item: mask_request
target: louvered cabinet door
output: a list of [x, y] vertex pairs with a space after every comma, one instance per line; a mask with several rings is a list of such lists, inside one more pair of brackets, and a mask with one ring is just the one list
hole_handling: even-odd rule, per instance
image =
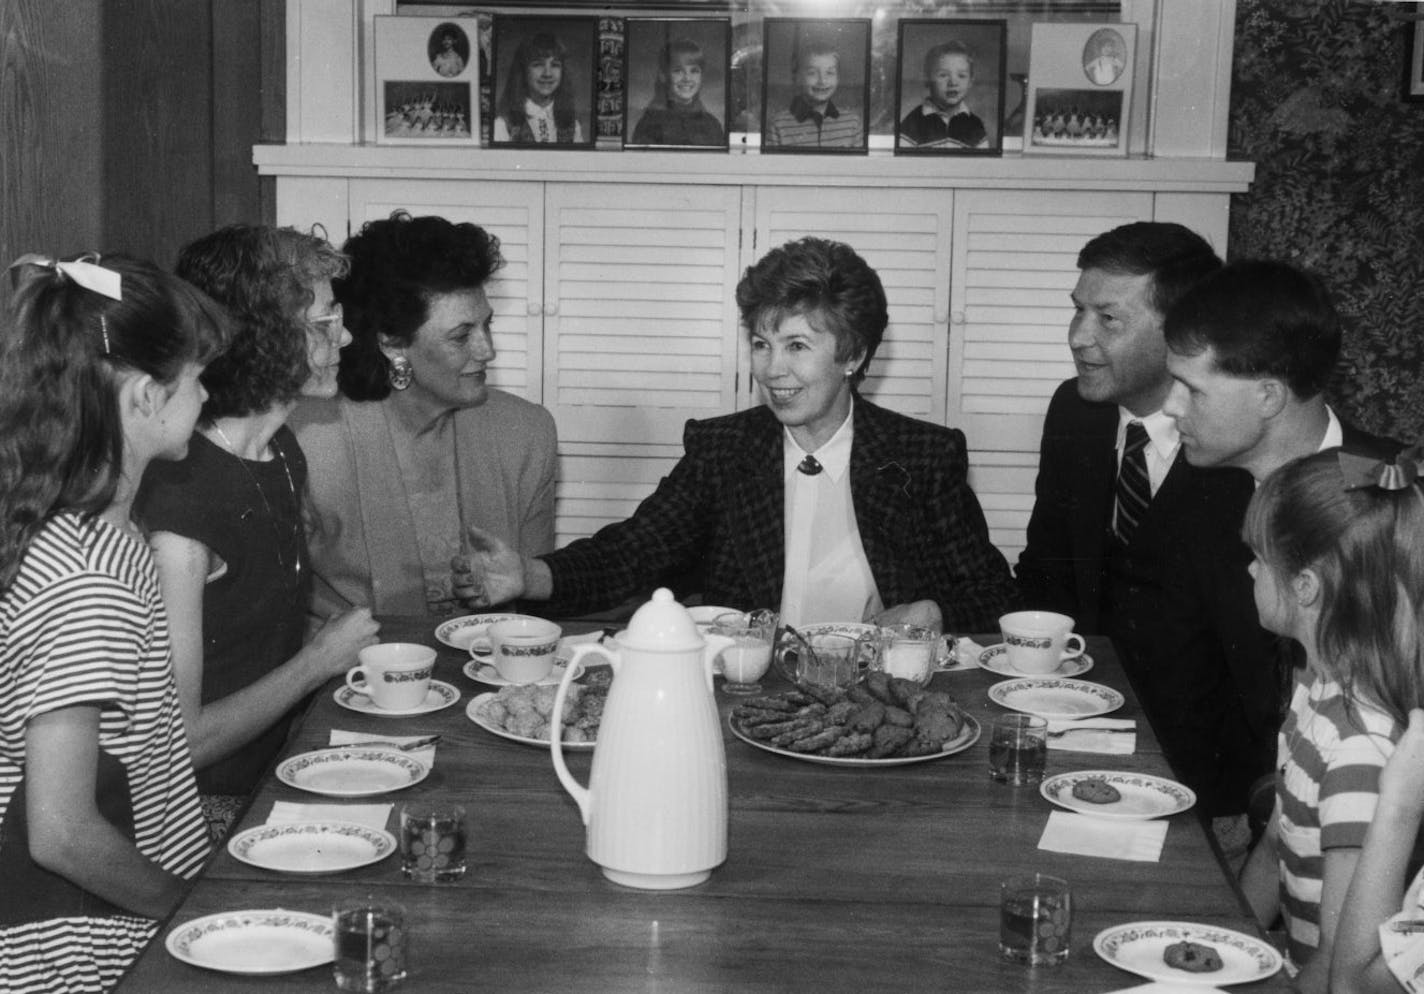
[[681, 455], [683, 426], [688, 419], [717, 416], [736, 410], [740, 341], [734, 295], [739, 269], [742, 191], [736, 186], [660, 186], [568, 183], [547, 185], [544, 317], [544, 400], [558, 421], [561, 455], [556, 528], [560, 545], [628, 515]]
[[1073, 311], [1070, 296], [1078, 276], [1076, 257], [1087, 240], [1118, 225], [1152, 218], [1153, 197], [1146, 193], [1043, 192], [972, 190], [956, 193], [954, 229], [957, 234], [950, 274], [947, 421], [965, 430], [971, 447], [972, 480], [997, 545], [1013, 563], [1021, 550], [1032, 505], [1043, 419], [1050, 397], [1059, 383], [1075, 374], [1066, 338]]
[[478, 183], [437, 180], [418, 181], [356, 180], [351, 183], [351, 227], [354, 232], [366, 221], [387, 218], [394, 210], [404, 210], [415, 216], [440, 215], [455, 223], [473, 222], [498, 237], [505, 264], [485, 287], [493, 311], [492, 338], [498, 356], [487, 372], [490, 385], [542, 404], [544, 262], [544, 184], [533, 182]]
[[887, 293], [890, 321], [885, 340], [871, 365], [861, 393], [879, 405], [925, 420], [944, 423], [946, 358], [944, 342], [948, 300], [947, 274], [949, 269], [953, 192], [941, 190], [812, 189], [762, 186], [755, 189], [755, 237], [744, 241], [744, 263], [749, 264], [785, 242], [809, 235], [841, 241], [855, 249], [879, 275]]

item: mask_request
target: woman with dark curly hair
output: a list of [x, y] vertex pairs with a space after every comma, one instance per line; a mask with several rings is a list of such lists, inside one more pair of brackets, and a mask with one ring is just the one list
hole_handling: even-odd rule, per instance
[[453, 567], [468, 568], [462, 559], [471, 525], [488, 531], [530, 556], [553, 549], [556, 430], [546, 409], [486, 384], [487, 370], [497, 355], [491, 337], [492, 309], [484, 287], [502, 263], [498, 240], [477, 225], [396, 211], [389, 219], [370, 221], [343, 246], [352, 268], [334, 285], [354, 341], [341, 352], [340, 398], [301, 404], [291, 420], [309, 464], [313, 522], [310, 538], [315, 577], [314, 610], [322, 617], [358, 604], [378, 613], [445, 615], [470, 604], [453, 590]]
[[229, 349], [206, 368], [202, 379], [208, 395], [186, 459], [151, 465], [136, 504], [139, 517], [148, 530], [172, 633], [175, 674], [207, 816], [215, 834], [224, 831], [272, 758], [282, 747], [298, 705], [313, 689], [353, 665], [358, 649], [376, 641], [377, 626], [365, 608], [332, 619], [303, 646], [311, 579], [303, 532], [303, 499], [307, 464], [286, 421], [299, 396], [334, 396], [340, 346], [349, 340], [330, 282], [346, 268], [346, 259], [322, 238], [289, 228], [232, 225], [197, 240], [181, 251], [176, 272], [227, 308], [235, 331]]

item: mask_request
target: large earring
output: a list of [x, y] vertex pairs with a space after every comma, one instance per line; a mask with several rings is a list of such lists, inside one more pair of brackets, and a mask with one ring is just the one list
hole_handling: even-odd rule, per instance
[[399, 391], [407, 389], [413, 380], [413, 368], [408, 358], [403, 355], [397, 355], [389, 360], [389, 378], [392, 388]]

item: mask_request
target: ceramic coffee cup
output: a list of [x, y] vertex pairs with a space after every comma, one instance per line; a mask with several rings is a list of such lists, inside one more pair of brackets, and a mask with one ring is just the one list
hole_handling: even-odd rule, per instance
[[1024, 674], [1044, 674], [1056, 671], [1063, 661], [1082, 655], [1085, 643], [1081, 636], [1072, 632], [1074, 619], [1066, 615], [1043, 611], [1021, 611], [1000, 616], [1000, 628], [1010, 666]]
[[369, 696], [375, 706], [384, 710], [401, 711], [414, 709], [424, 702], [428, 694], [436, 653], [433, 648], [413, 643], [382, 643], [361, 649], [358, 654], [359, 664], [346, 673], [346, 683], [355, 692]]
[[501, 621], [489, 626], [488, 635], [492, 650], [491, 661], [500, 676], [510, 683], [519, 685], [536, 683], [549, 676], [554, 666], [561, 630], [559, 626], [546, 620], [530, 617]]

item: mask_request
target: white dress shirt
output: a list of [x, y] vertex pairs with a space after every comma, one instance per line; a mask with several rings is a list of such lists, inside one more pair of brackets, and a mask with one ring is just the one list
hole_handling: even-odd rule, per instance
[[877, 614], [884, 609], [859, 535], [850, 487], [849, 466], [853, 437], [853, 409], [835, 435], [813, 454], [823, 471], [811, 476], [796, 469], [808, 454], [794, 441], [789, 430], [783, 432], [783, 477], [785, 489], [784, 533], [786, 537], [782, 602], [780, 606], [781, 623], [795, 626], [825, 622], [859, 622]]

